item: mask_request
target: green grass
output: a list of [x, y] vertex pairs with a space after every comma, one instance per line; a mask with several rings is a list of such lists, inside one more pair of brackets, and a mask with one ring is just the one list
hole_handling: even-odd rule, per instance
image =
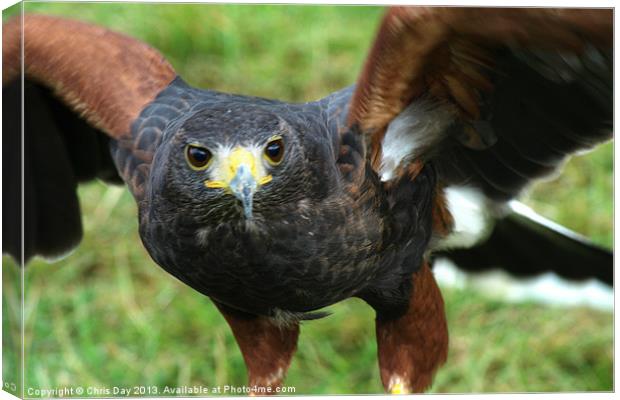
[[[36, 259], [25, 272], [25, 355], [26, 387], [45, 388], [67, 385], [102, 387], [143, 385], [170, 386], [245, 384], [245, 367], [229, 329], [209, 300], [171, 277], [152, 262], [139, 241], [135, 205], [128, 191], [94, 182], [80, 188], [85, 234], [82, 244], [70, 257], [51, 265]], [[190, 84], [219, 90], [298, 101], [314, 100], [355, 81], [382, 9], [371, 7], [296, 6], [73, 4], [26, 3], [26, 10], [64, 15], [104, 24], [144, 40], [160, 50]], [[432, 392], [608, 391], [613, 389], [613, 314], [582, 308], [559, 308], [534, 304], [510, 304], [488, 298], [468, 287], [444, 290], [451, 335], [449, 362], [437, 375]], [[355, 393], [380, 393], [372, 311], [360, 301], [352, 300], [331, 307], [332, 317], [303, 324], [299, 348], [286, 383], [296, 387], [296, 394]], [[571, 160], [561, 178], [536, 186], [524, 199], [541, 213], [610, 247], [612, 243], [612, 144]], [[4, 382], [17, 379], [19, 337], [18, 270], [6, 256], [3, 260]]]

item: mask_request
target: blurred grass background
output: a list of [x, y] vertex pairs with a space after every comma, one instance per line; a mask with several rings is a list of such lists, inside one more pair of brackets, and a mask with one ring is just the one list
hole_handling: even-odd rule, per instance
[[[104, 387], [143, 385], [244, 385], [245, 366], [228, 327], [208, 299], [175, 280], [152, 262], [139, 241], [135, 205], [127, 190], [96, 182], [80, 187], [85, 237], [79, 248], [68, 258], [51, 264], [35, 259], [25, 272], [25, 355], [26, 387], [45, 388], [67, 385]], [[96, 22], [139, 38], [159, 49], [190, 84], [217, 90], [296, 101], [311, 101], [354, 82], [383, 9], [376, 7], [122, 4], [25, 3], [26, 11], [51, 13]], [[438, 372], [431, 392], [609, 391], [613, 389], [613, 314], [579, 307], [567, 309], [530, 303], [514, 305], [489, 298], [467, 286], [463, 289], [444, 289], [451, 336], [450, 353], [446, 366]], [[331, 307], [332, 317], [304, 324], [297, 353], [285, 383], [296, 387], [296, 394], [381, 393], [377, 363], [372, 311], [361, 301], [350, 300]], [[607, 246], [612, 247], [612, 197], [613, 145], [608, 143], [590, 154], [572, 159], [561, 178], [535, 186], [525, 197], [526, 202], [543, 214]], [[19, 317], [18, 272], [11, 260], [4, 256], [4, 382], [15, 380], [17, 353], [20, 332], [6, 328]]]

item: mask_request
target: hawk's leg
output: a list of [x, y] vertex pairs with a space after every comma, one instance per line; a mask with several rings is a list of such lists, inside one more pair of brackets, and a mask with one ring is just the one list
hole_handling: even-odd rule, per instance
[[243, 356], [248, 372], [249, 387], [256, 386], [259, 391], [250, 394], [276, 394], [276, 388], [281, 385], [290, 364], [293, 355], [296, 349], [299, 332], [299, 323], [295, 322], [284, 326], [277, 325], [270, 318], [248, 314], [229, 308], [220, 304], [215, 303], [227, 321], [232, 330]]
[[[405, 312], [394, 315], [386, 308], [370, 302], [377, 311], [376, 330], [378, 349], [378, 358], [382, 383], [387, 391], [394, 394], [414, 392], [421, 392], [429, 388], [436, 371], [446, 360], [448, 347], [448, 333], [443, 298], [428, 265], [424, 263], [420, 270], [413, 274], [412, 281], [413, 285]], [[379, 299], [375, 298], [374, 303]]]

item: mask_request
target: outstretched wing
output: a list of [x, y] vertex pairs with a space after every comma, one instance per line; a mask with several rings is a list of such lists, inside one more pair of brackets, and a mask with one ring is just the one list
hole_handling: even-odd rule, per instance
[[[118, 180], [108, 146], [110, 140], [127, 139], [131, 126], [143, 108], [175, 78], [176, 74], [168, 62], [155, 50], [136, 40], [100, 27], [75, 21], [39, 15], [17, 16], [3, 24], [3, 144], [4, 192], [9, 194], [4, 200], [3, 251], [24, 262], [36, 254], [48, 257], [55, 257], [69, 250], [79, 242], [82, 234], [81, 221], [76, 189], [78, 182], [98, 177], [109, 180]], [[22, 248], [22, 214], [24, 219]], [[20, 79], [23, 67], [24, 85]], [[21, 116], [23, 95], [23, 127]], [[23, 164], [23, 187], [21, 178]]]
[[612, 64], [612, 10], [596, 9], [427, 8], [399, 7], [390, 9], [384, 19], [351, 101], [348, 122], [370, 137], [372, 167], [387, 180], [395, 167], [414, 160], [433, 161], [444, 184], [467, 184], [479, 188], [492, 200], [505, 200], [515, 197], [531, 180], [554, 171], [569, 154], [611, 138], [613, 105]]

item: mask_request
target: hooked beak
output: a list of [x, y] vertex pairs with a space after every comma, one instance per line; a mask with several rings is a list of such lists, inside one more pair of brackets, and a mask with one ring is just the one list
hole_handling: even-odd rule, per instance
[[222, 188], [236, 197], [241, 202], [246, 219], [252, 219], [253, 203], [253, 197], [258, 187], [272, 181], [272, 175], [265, 175], [263, 167], [253, 154], [245, 148], [237, 147], [226, 157], [214, 166], [214, 176], [224, 178], [221, 180], [215, 180], [205, 181], [206, 188]]
[[229, 184], [231, 192], [241, 201], [246, 219], [252, 219], [252, 213], [253, 197], [257, 187], [256, 179], [253, 177], [248, 166], [243, 164], [238, 167], [235, 175]]

